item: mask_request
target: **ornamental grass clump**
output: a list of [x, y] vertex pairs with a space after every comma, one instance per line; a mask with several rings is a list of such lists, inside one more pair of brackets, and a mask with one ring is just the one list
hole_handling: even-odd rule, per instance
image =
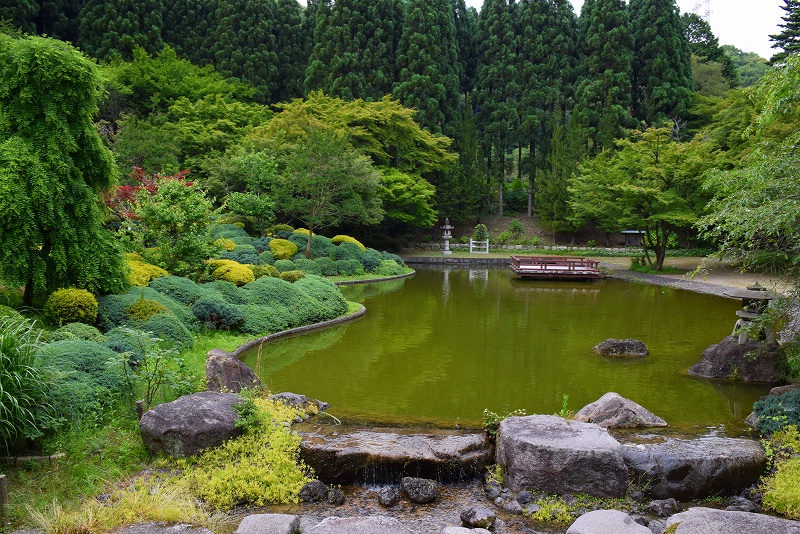
[[299, 489], [312, 479], [311, 469], [299, 459], [301, 437], [291, 430], [291, 422], [303, 412], [278, 402], [251, 395], [238, 408], [240, 416], [237, 423], [242, 425], [244, 433], [241, 437], [227, 441], [219, 447], [205, 451], [200, 456], [177, 460], [177, 465], [182, 471], [180, 485], [214, 509], [229, 510], [238, 505], [263, 506], [272, 503], [299, 503]]

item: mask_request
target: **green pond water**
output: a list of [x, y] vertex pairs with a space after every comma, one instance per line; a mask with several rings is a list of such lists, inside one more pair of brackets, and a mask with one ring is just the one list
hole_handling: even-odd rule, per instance
[[[687, 369], [699, 360], [703, 350], [730, 333], [740, 301], [680, 290], [612, 279], [590, 282], [518, 281], [507, 268], [420, 268], [414, 277], [385, 283], [343, 287], [344, 296], [367, 307], [366, 316], [333, 328], [288, 338], [250, 351], [242, 359], [259, 373], [265, 385], [273, 392], [291, 391], [330, 402], [329, 412], [344, 421], [359, 424], [413, 425], [479, 427], [485, 408], [501, 414], [521, 407], [529, 414], [559, 412], [563, 394], [569, 395], [569, 409], [576, 410], [611, 390], [640, 403], [681, 431], [706, 432], [708, 428], [731, 435], [742, 431], [742, 421], [751, 411], [753, 402], [769, 388], [728, 381], [707, 381], [688, 376]], [[643, 359], [600, 357], [591, 348], [607, 338], [635, 338], [646, 342], [651, 354]]]

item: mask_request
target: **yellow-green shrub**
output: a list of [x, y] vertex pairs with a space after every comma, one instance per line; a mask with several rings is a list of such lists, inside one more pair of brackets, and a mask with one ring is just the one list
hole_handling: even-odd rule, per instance
[[133, 320], [137, 320], [142, 322], [146, 321], [151, 317], [159, 313], [166, 312], [167, 308], [163, 305], [153, 300], [147, 299], [140, 297], [125, 309], [126, 316]]
[[50, 295], [45, 305], [44, 310], [45, 316], [54, 324], [61, 325], [74, 322], [79, 322], [87, 324], [93, 324], [97, 321], [98, 303], [95, 297], [87, 290], [74, 288], [58, 289]]
[[367, 248], [360, 242], [356, 239], [352, 237], [345, 235], [337, 235], [330, 240], [336, 245], [347, 242], [356, 244], [363, 252]]
[[297, 270], [291, 270], [280, 273], [280, 279], [293, 283], [301, 279], [305, 278], [305, 273], [301, 271]]
[[276, 260], [285, 259], [290, 259], [298, 253], [298, 248], [296, 244], [288, 240], [282, 239], [274, 239], [268, 243], [271, 252]]
[[271, 232], [272, 234], [276, 234], [281, 231], [294, 232], [295, 228], [287, 224], [276, 224], [271, 228]]
[[150, 264], [144, 261], [142, 257], [136, 253], [127, 253], [124, 258], [129, 270], [127, 278], [130, 285], [135, 286], [147, 286], [153, 280], [157, 278], [170, 275], [167, 271], [155, 265]]
[[[299, 229], [295, 229], [293, 233], [300, 234], [304, 234], [302, 235], [308, 236], [309, 232], [309, 230], [305, 228], [297, 228]], [[311, 235], [315, 235], [317, 234], [313, 234]]]
[[226, 259], [210, 259], [205, 261], [209, 265], [209, 269], [212, 271], [216, 270], [216, 269], [225, 265], [238, 264], [234, 260]]
[[762, 503], [765, 509], [771, 510], [792, 519], [800, 519], [800, 458], [794, 457], [779, 464], [774, 475], [767, 479], [762, 489], [763, 499]]
[[280, 274], [276, 268], [272, 265], [246, 265], [253, 273], [256, 280], [264, 276], [279, 277]]
[[299, 460], [300, 437], [291, 431], [290, 422], [298, 415], [299, 411], [281, 403], [260, 398], [246, 400], [253, 406], [245, 413], [242, 407], [239, 411], [245, 433], [241, 437], [227, 441], [221, 446], [207, 451], [197, 457], [180, 460], [178, 464], [183, 470], [181, 485], [190, 491], [213, 508], [228, 510], [239, 504], [249, 504], [263, 506], [269, 503], [299, 503], [299, 489], [310, 480], [310, 469]]
[[221, 237], [214, 241], [214, 245], [223, 250], [230, 252], [236, 250], [236, 243], [228, 238]]
[[214, 279], [227, 281], [239, 286], [247, 284], [255, 280], [254, 272], [246, 266], [229, 260], [229, 263], [224, 264], [217, 268], [212, 272], [212, 276]]

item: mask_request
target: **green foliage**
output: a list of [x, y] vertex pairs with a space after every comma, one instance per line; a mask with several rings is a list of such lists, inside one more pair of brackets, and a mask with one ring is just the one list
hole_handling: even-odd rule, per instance
[[190, 279], [176, 276], [165, 276], [153, 280], [148, 286], [160, 293], [168, 296], [180, 303], [189, 306], [202, 297], [207, 295], [208, 291], [206, 287], [197, 284]]
[[276, 260], [275, 264], [274, 266], [279, 273], [295, 270], [296, 268], [295, 262], [291, 260], [287, 260], [281, 259], [283, 260]]
[[539, 500], [535, 503], [539, 506], [538, 510], [528, 515], [530, 519], [536, 521], [560, 523], [571, 523], [574, 519], [571, 513], [571, 508], [562, 498], [554, 496], [548, 496], [547, 498]]
[[290, 430], [290, 423], [298, 415], [297, 411], [280, 403], [259, 398], [253, 398], [256, 409], [249, 414], [245, 435], [228, 441], [219, 447], [207, 450], [198, 457], [179, 461], [178, 465], [182, 472], [182, 485], [212, 508], [226, 510], [242, 504], [261, 506], [271, 503], [299, 503], [299, 490], [310, 478], [310, 470], [299, 460], [300, 436]]
[[338, 270], [335, 261], [328, 257], [322, 257], [320, 258], [315, 258], [313, 261], [319, 266], [320, 272], [323, 276], [334, 276], [338, 274]]
[[367, 248], [356, 239], [350, 236], [344, 235], [337, 235], [330, 239], [334, 245], [340, 245], [343, 243], [352, 243], [358, 246], [363, 252]]
[[280, 273], [280, 279], [293, 283], [303, 278], [306, 276], [304, 272], [299, 270], [288, 270]]
[[486, 241], [489, 237], [489, 232], [487, 226], [479, 222], [475, 227], [472, 237], [473, 241]]
[[162, 313], [154, 315], [145, 321], [140, 323], [136, 323], [136, 327], [153, 336], [172, 344], [187, 348], [191, 348], [194, 342], [194, 337], [185, 324], [178, 318], [171, 314]]
[[562, 399], [562, 403], [561, 408], [558, 415], [565, 419], [571, 419], [574, 415], [574, 411], [568, 409], [569, 398], [569, 394], [563, 394]]
[[234, 284], [240, 286], [247, 284], [255, 280], [255, 276], [252, 270], [246, 266], [231, 260], [225, 260], [225, 263], [215, 269], [212, 273], [212, 277], [217, 280], [223, 280]]
[[229, 304], [219, 297], [207, 297], [197, 300], [192, 306], [192, 312], [205, 327], [213, 330], [220, 329], [229, 330], [234, 329], [244, 322], [244, 316], [241, 310], [233, 305]]
[[381, 276], [397, 276], [405, 274], [405, 270], [402, 266], [398, 265], [396, 261], [389, 259], [391, 260], [381, 260], [380, 264], [377, 269], [375, 269], [374, 273]]
[[339, 260], [336, 260], [335, 263], [339, 274], [345, 276], [354, 276], [359, 274], [363, 274], [364, 270], [362, 265], [360, 261], [356, 259], [343, 259]]
[[298, 254], [298, 248], [296, 244], [285, 239], [273, 239], [269, 244], [270, 251], [275, 261], [276, 260], [287, 260]]
[[731, 59], [733, 64], [737, 71], [737, 76], [742, 87], [750, 87], [759, 81], [766, 72], [769, 67], [768, 61], [754, 53], [750, 52], [745, 52], [731, 45], [722, 45], [721, 48]]
[[796, 426], [800, 425], [800, 389], [795, 389], [783, 395], [771, 395], [762, 400], [756, 401], [753, 410], [757, 417], [757, 421], [754, 427], [763, 435], [769, 435], [782, 430], [787, 426], [792, 425]]
[[769, 36], [774, 43], [772, 47], [780, 50], [773, 55], [769, 62], [774, 65], [779, 65], [786, 62], [787, 58], [797, 53], [800, 49], [800, 43], [797, 42], [800, 38], [800, 4], [795, 0], [784, 0], [784, 5], [780, 7], [785, 13], [781, 18], [784, 23], [778, 25], [781, 29], [780, 33]]
[[167, 308], [163, 305], [153, 300], [147, 299], [141, 297], [125, 308], [125, 315], [132, 321], [138, 321], [142, 322], [146, 321], [151, 317], [157, 314], [162, 313], [167, 311]]
[[232, 163], [247, 188], [244, 192], [231, 192], [227, 204], [228, 209], [233, 213], [254, 219], [260, 236], [264, 234], [267, 222], [273, 218], [274, 205], [268, 194], [269, 189], [276, 179], [277, 173], [277, 164], [274, 158], [265, 151], [260, 152], [243, 152], [232, 158]]
[[79, 322], [89, 324], [93, 324], [97, 321], [98, 303], [95, 297], [89, 292], [83, 289], [68, 288], [55, 291], [49, 296], [44, 308], [45, 315], [52, 324], [59, 325], [75, 322]]
[[233, 304], [245, 304], [249, 302], [248, 296], [247, 292], [234, 284], [223, 280], [218, 280], [216, 281], [202, 284], [201, 287], [217, 292], [223, 295], [227, 301]]
[[64, 325], [49, 334], [47, 337], [48, 342], [53, 342], [68, 339], [73, 339], [89, 341], [100, 343], [106, 341], [105, 336], [96, 328], [87, 324], [78, 322], [72, 322]]
[[319, 264], [314, 260], [309, 259], [305, 258], [301, 258], [293, 262], [298, 270], [308, 274], [318, 275], [322, 275], [322, 270]]
[[97, 194], [111, 185], [116, 177], [112, 155], [102, 142], [92, 121], [102, 86], [96, 66], [70, 45], [50, 39], [37, 37], [14, 38], [0, 32], [0, 276], [6, 284], [25, 287], [24, 300], [26, 305], [32, 305], [34, 290], [44, 294], [60, 287], [76, 286], [98, 293], [123, 289], [125, 285], [119, 246], [102, 227], [104, 216]]
[[253, 335], [262, 336], [282, 331], [290, 328], [291, 319], [285, 308], [278, 306], [248, 305], [242, 306], [245, 319], [239, 330]]
[[209, 229], [209, 234], [213, 239], [224, 238], [230, 239], [239, 238], [250, 238], [247, 233], [240, 225], [228, 223], [224, 223], [222, 224], [218, 224], [212, 225]]
[[763, 497], [762, 501], [764, 508], [791, 519], [800, 519], [800, 458], [795, 457], [787, 460], [779, 465], [775, 473], [767, 479], [761, 490]]
[[131, 288], [127, 293], [116, 295], [107, 295], [98, 299], [98, 325], [103, 330], [109, 330], [115, 327], [129, 325], [129, 319], [125, 310], [140, 298], [156, 301], [166, 307], [169, 312], [190, 328], [194, 330], [197, 326], [196, 320], [188, 308], [170, 297], [149, 287]]
[[163, 5], [162, 0], [140, 0], [128, 3], [108, 2], [101, 0], [86, 0], [82, 7], [79, 17], [78, 39], [77, 44], [87, 53], [96, 58], [102, 59], [123, 58], [130, 59], [136, 46], [142, 47], [151, 53], [160, 50], [163, 45], [161, 34]]
[[386, 212], [386, 218], [398, 223], [402, 223], [419, 227], [429, 228], [435, 226], [437, 219], [437, 212], [434, 207], [435, 201], [436, 188], [423, 178], [407, 174], [395, 169], [381, 169], [382, 178], [379, 187], [379, 195], [381, 199], [383, 208]]
[[331, 319], [342, 315], [346, 313], [348, 309], [347, 302], [339, 289], [333, 283], [318, 276], [310, 275], [295, 282], [293, 287], [314, 299], [323, 310], [324, 314], [325, 320]]
[[516, 409], [504, 415], [497, 414], [487, 409], [484, 409], [483, 416], [483, 422], [482, 427], [489, 437], [490, 440], [496, 440], [500, 424], [505, 419], [511, 417], [522, 417], [526, 415], [525, 409]]
[[133, 253], [129, 253], [125, 255], [125, 262], [129, 270], [127, 278], [128, 282], [131, 286], [145, 286], [160, 277], [165, 277], [170, 276], [168, 272], [160, 267], [145, 262], [139, 254]]
[[247, 267], [252, 271], [255, 279], [260, 278], [264, 276], [279, 277], [279, 271], [272, 265], [248, 265]]
[[37, 410], [42, 411], [46, 410], [45, 390], [42, 369], [34, 356], [41, 344], [39, 332], [34, 323], [17, 317], [0, 317], [0, 450], [7, 455], [16, 444], [24, 438], [39, 438], [42, 434], [36, 415]]

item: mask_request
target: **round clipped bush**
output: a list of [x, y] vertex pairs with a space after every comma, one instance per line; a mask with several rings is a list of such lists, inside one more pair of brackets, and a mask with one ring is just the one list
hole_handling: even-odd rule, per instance
[[100, 330], [107, 331], [118, 326], [132, 326], [131, 321], [126, 311], [129, 306], [140, 299], [147, 299], [155, 301], [163, 306], [189, 329], [195, 329], [199, 323], [187, 307], [168, 296], [148, 287], [136, 287], [123, 294], [102, 296], [99, 300], [98, 323]]
[[212, 277], [217, 280], [222, 280], [230, 282], [238, 286], [242, 286], [256, 280], [252, 270], [250, 270], [247, 266], [234, 262], [230, 262], [215, 269], [212, 273]]
[[228, 223], [224, 224], [219, 224], [211, 226], [209, 230], [209, 234], [213, 239], [224, 238], [231, 239], [235, 237], [249, 237], [243, 227], [237, 224]]
[[279, 277], [280, 273], [273, 265], [249, 265], [246, 267], [250, 268], [254, 275], [255, 279], [260, 278], [264, 276], [268, 276]]
[[359, 258], [358, 258], [364, 268], [365, 272], [374, 272], [380, 265], [382, 259], [379, 253], [375, 254], [370, 254], [369, 250]]
[[194, 343], [194, 339], [191, 333], [181, 321], [173, 315], [169, 314], [158, 314], [151, 317], [146, 321], [137, 325], [142, 331], [147, 332], [160, 339], [169, 343], [173, 343], [188, 348], [192, 347]]
[[291, 260], [286, 259], [276, 260], [274, 265], [275, 269], [280, 273], [295, 270], [297, 269], [295, 262]]
[[71, 339], [74, 340], [81, 340], [90, 341], [98, 343], [102, 343], [106, 340], [105, 336], [95, 327], [82, 323], [69, 323], [59, 328], [48, 335], [48, 340], [52, 342]]
[[93, 384], [99, 386], [104, 387], [112, 391], [121, 393], [125, 385], [125, 379], [123, 371], [123, 360], [120, 355], [101, 344], [95, 342], [83, 340], [62, 340], [45, 345], [40, 352], [47, 364], [59, 370], [69, 372], [79, 371], [91, 377]]
[[79, 322], [93, 325], [96, 321], [98, 312], [98, 302], [94, 296], [88, 291], [84, 289], [71, 288], [55, 290], [49, 297], [45, 305], [44, 310], [45, 316], [54, 324], [61, 325], [74, 322]]
[[289, 235], [288, 240], [297, 245], [299, 251], [305, 252], [307, 245], [308, 237], [307, 233], [305, 234], [295, 232], [290, 237]]
[[274, 256], [270, 250], [265, 250], [259, 254], [260, 263], [268, 265], [274, 265], [275, 260], [276, 261]]
[[782, 431], [786, 426], [794, 425], [800, 428], [800, 389], [793, 389], [787, 393], [780, 395], [770, 395], [765, 398], [754, 403], [753, 410], [757, 418], [755, 427], [761, 435], [770, 435], [775, 432]]
[[318, 276], [310, 275], [295, 283], [294, 287], [317, 301], [324, 315], [320, 320], [328, 320], [342, 315], [348, 311], [348, 304], [340, 289], [333, 283], [325, 279]]
[[381, 253], [382, 259], [387, 260], [392, 260], [402, 267], [405, 266], [405, 262], [401, 257], [395, 254], [389, 252], [383, 251]]
[[354, 259], [359, 260], [365, 254], [364, 249], [360, 248], [355, 243], [346, 242], [337, 246], [332, 258], [335, 260], [345, 260]]
[[307, 274], [319, 275], [323, 274], [320, 265], [313, 260], [305, 258], [302, 258], [294, 261], [297, 269], [302, 271]]
[[271, 228], [271, 232], [274, 236], [275, 235], [279, 232], [288, 232], [289, 234], [293, 233], [295, 229], [291, 226], [287, 224], [276, 224]]
[[170, 275], [167, 271], [162, 268], [152, 264], [145, 262], [143, 258], [137, 253], [127, 253], [124, 257], [129, 270], [127, 275], [127, 279], [130, 285], [135, 286], [145, 286], [157, 278]]
[[293, 283], [305, 277], [305, 273], [299, 270], [288, 270], [290, 271], [280, 272], [280, 279]]
[[241, 304], [245, 304], [249, 302], [247, 293], [241, 288], [232, 283], [222, 280], [217, 280], [200, 285], [212, 294], [216, 293], [222, 296], [226, 302], [237, 305]]
[[240, 309], [233, 305], [226, 302], [221, 297], [206, 297], [198, 300], [192, 307], [192, 313], [208, 328], [214, 330], [227, 330], [234, 329], [244, 321], [244, 315]]
[[286, 330], [290, 327], [290, 318], [288, 313], [284, 308], [277, 306], [278, 307], [255, 305], [246, 305], [241, 307], [243, 311], [245, 319], [239, 329], [241, 332], [261, 336]]
[[332, 243], [338, 246], [343, 243], [351, 243], [356, 245], [363, 251], [366, 247], [362, 244], [356, 239], [350, 236], [344, 235], [337, 235], [331, 238]]
[[117, 327], [112, 329], [105, 334], [105, 340], [102, 344], [108, 348], [122, 355], [130, 365], [136, 366], [140, 364], [144, 357], [145, 350], [151, 344], [150, 337], [143, 335], [137, 335], [135, 331], [124, 328]]
[[301, 234], [306, 237], [308, 236], [309, 232], [309, 230], [305, 228], [298, 228], [294, 230], [295, 235], [296, 234]]
[[336, 265], [338, 273], [343, 276], [353, 276], [364, 273], [362, 264], [359, 260], [355, 259], [346, 259], [342, 260], [336, 260]]
[[320, 257], [313, 260], [319, 267], [320, 271], [323, 276], [336, 276], [338, 273], [338, 269], [335, 262], [331, 258], [327, 257]]
[[278, 239], [273, 239], [269, 244], [270, 251], [276, 260], [289, 259], [299, 252], [296, 244], [286, 239]]
[[148, 286], [163, 294], [164, 294], [185, 305], [190, 306], [197, 300], [206, 294], [206, 290], [190, 279], [176, 276], [165, 276], [152, 281]]
[[154, 315], [161, 313], [167, 312], [167, 308], [158, 302], [150, 299], [146, 299], [142, 297], [132, 303], [125, 308], [125, 312], [128, 319], [135, 321], [144, 322]]
[[382, 276], [398, 276], [404, 274], [404, 268], [399, 265], [393, 260], [388, 260], [382, 260], [379, 266], [374, 273]]
[[237, 250], [230, 252], [224, 252], [220, 254], [220, 257], [241, 264], [261, 264], [262, 260], [256, 252], [254, 247], [248, 247], [252, 250]]
[[257, 237], [252, 240], [252, 244], [256, 250], [259, 254], [265, 251], [269, 250], [269, 242], [273, 239], [269, 237]]
[[230, 239], [226, 238], [217, 238], [213, 243], [215, 246], [224, 251], [232, 251], [236, 249], [236, 243]]

